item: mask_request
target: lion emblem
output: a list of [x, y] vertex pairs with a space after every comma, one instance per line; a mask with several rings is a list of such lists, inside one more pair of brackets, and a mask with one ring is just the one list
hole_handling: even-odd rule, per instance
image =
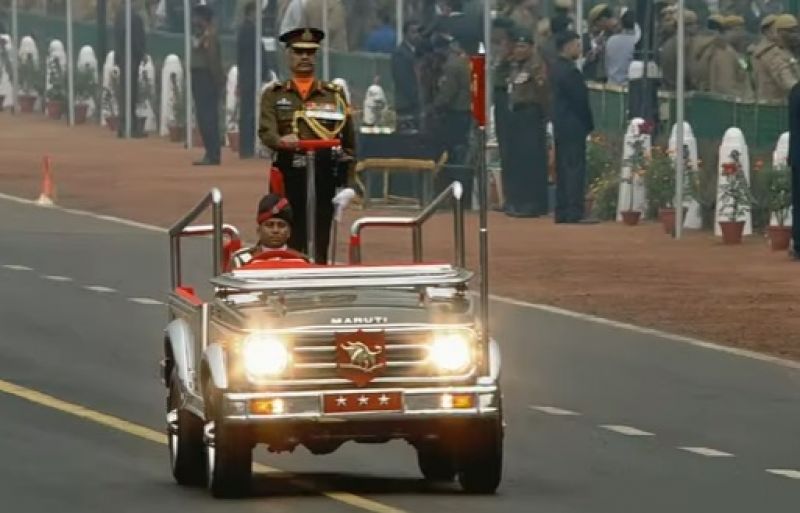
[[357, 368], [365, 372], [371, 372], [376, 368], [381, 366], [378, 362], [378, 357], [382, 352], [384, 348], [378, 348], [372, 351], [365, 343], [358, 341], [344, 343], [340, 346], [348, 354], [350, 361], [349, 366]]

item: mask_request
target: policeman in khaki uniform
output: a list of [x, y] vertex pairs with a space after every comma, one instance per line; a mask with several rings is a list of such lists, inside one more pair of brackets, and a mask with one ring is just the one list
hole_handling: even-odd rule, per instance
[[708, 90], [713, 93], [734, 97], [738, 99], [749, 100], [753, 99], [754, 94], [748, 62], [743, 53], [745, 37], [744, 29], [745, 21], [743, 17], [735, 16], [727, 16], [722, 19], [722, 34], [708, 62]]
[[548, 193], [546, 125], [549, 107], [549, 88], [545, 64], [539, 52], [535, 50], [533, 39], [530, 32], [518, 26], [514, 36], [514, 45], [511, 57], [512, 65], [507, 81], [510, 114], [508, 132], [508, 166], [502, 173], [505, 198], [505, 213], [512, 217], [537, 217], [548, 213]]
[[317, 28], [298, 28], [282, 34], [279, 39], [287, 48], [287, 58], [293, 77], [266, 90], [262, 96], [259, 135], [262, 142], [277, 153], [274, 163], [281, 171], [287, 199], [294, 209], [294, 228], [289, 239], [289, 248], [307, 253], [306, 216], [306, 155], [299, 150], [299, 140], [330, 139], [341, 139], [341, 149], [316, 151], [316, 206], [315, 263], [326, 263], [334, 208], [332, 201], [338, 188], [353, 182], [355, 143], [354, 127], [344, 91], [338, 85], [316, 79], [314, 75], [316, 53], [325, 34]]
[[774, 17], [766, 16], [761, 24], [763, 39], [751, 49], [752, 60], [756, 91], [756, 95], [759, 100], [780, 101], [786, 101], [789, 93], [794, 85], [800, 81], [800, 70], [796, 59], [788, 49], [791, 33], [798, 31], [798, 22], [794, 16], [787, 14], [782, 14]]

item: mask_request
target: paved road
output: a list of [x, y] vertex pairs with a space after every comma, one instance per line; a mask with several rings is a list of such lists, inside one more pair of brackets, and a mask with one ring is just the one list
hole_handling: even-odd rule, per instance
[[[467, 497], [454, 486], [428, 487], [419, 480], [413, 450], [401, 442], [382, 446], [348, 444], [331, 456], [312, 457], [302, 449], [291, 455], [269, 456], [261, 449], [257, 461], [283, 472], [259, 472], [254, 498], [225, 503], [226, 511], [337, 512], [548, 512], [693, 511], [758, 512], [796, 511], [800, 504], [800, 371], [529, 308], [496, 302], [493, 309], [494, 335], [502, 342], [508, 427], [506, 477], [497, 497]], [[165, 511], [219, 511], [219, 504], [202, 491], [181, 489], [171, 481], [162, 431], [164, 391], [156, 378], [165, 308], [156, 302], [164, 298], [167, 280], [166, 235], [83, 216], [0, 200], [0, 471], [0, 492], [4, 511], [36, 512]], [[198, 277], [209, 263], [197, 246], [190, 256]]]

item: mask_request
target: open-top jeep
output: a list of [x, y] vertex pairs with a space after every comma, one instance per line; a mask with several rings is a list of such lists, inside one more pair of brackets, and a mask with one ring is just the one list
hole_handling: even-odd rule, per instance
[[[426, 479], [449, 481], [457, 478], [464, 490], [474, 493], [493, 493], [501, 481], [504, 430], [499, 379], [501, 353], [487, 332], [487, 287], [484, 283], [477, 295], [468, 288], [474, 273], [465, 268], [464, 229], [461, 184], [454, 183], [416, 217], [361, 218], [355, 221], [350, 232], [350, 263], [324, 266], [303, 261], [257, 258], [241, 268], [229, 269], [230, 252], [241, 245], [236, 228], [222, 223], [222, 197], [216, 188], [170, 231], [171, 291], [168, 300], [170, 320], [165, 332], [162, 377], [168, 392], [166, 415], [172, 471], [178, 484], [207, 484], [215, 497], [245, 494], [250, 484], [253, 448], [265, 443], [271, 451], [290, 451], [301, 444], [314, 454], [329, 454], [347, 441], [379, 443], [402, 438], [416, 448], [420, 470]], [[414, 237], [413, 260], [404, 265], [362, 265], [359, 233], [368, 226], [411, 228]], [[186, 236], [212, 237], [213, 295], [207, 302], [181, 280], [181, 240]], [[455, 236], [455, 263], [427, 263], [422, 260], [422, 223], [445, 201], [453, 201]], [[213, 225], [190, 226], [207, 207], [212, 209]]]

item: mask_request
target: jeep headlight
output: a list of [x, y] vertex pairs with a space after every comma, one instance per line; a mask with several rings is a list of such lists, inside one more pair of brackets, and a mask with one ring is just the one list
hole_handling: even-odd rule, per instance
[[255, 333], [246, 337], [242, 346], [242, 357], [244, 367], [248, 375], [257, 378], [266, 378], [278, 376], [288, 368], [291, 358], [287, 344], [274, 334]]
[[435, 365], [440, 371], [447, 373], [459, 372], [465, 370], [471, 365], [473, 357], [473, 346], [472, 341], [467, 332], [444, 332], [435, 335], [429, 349], [429, 361]]

